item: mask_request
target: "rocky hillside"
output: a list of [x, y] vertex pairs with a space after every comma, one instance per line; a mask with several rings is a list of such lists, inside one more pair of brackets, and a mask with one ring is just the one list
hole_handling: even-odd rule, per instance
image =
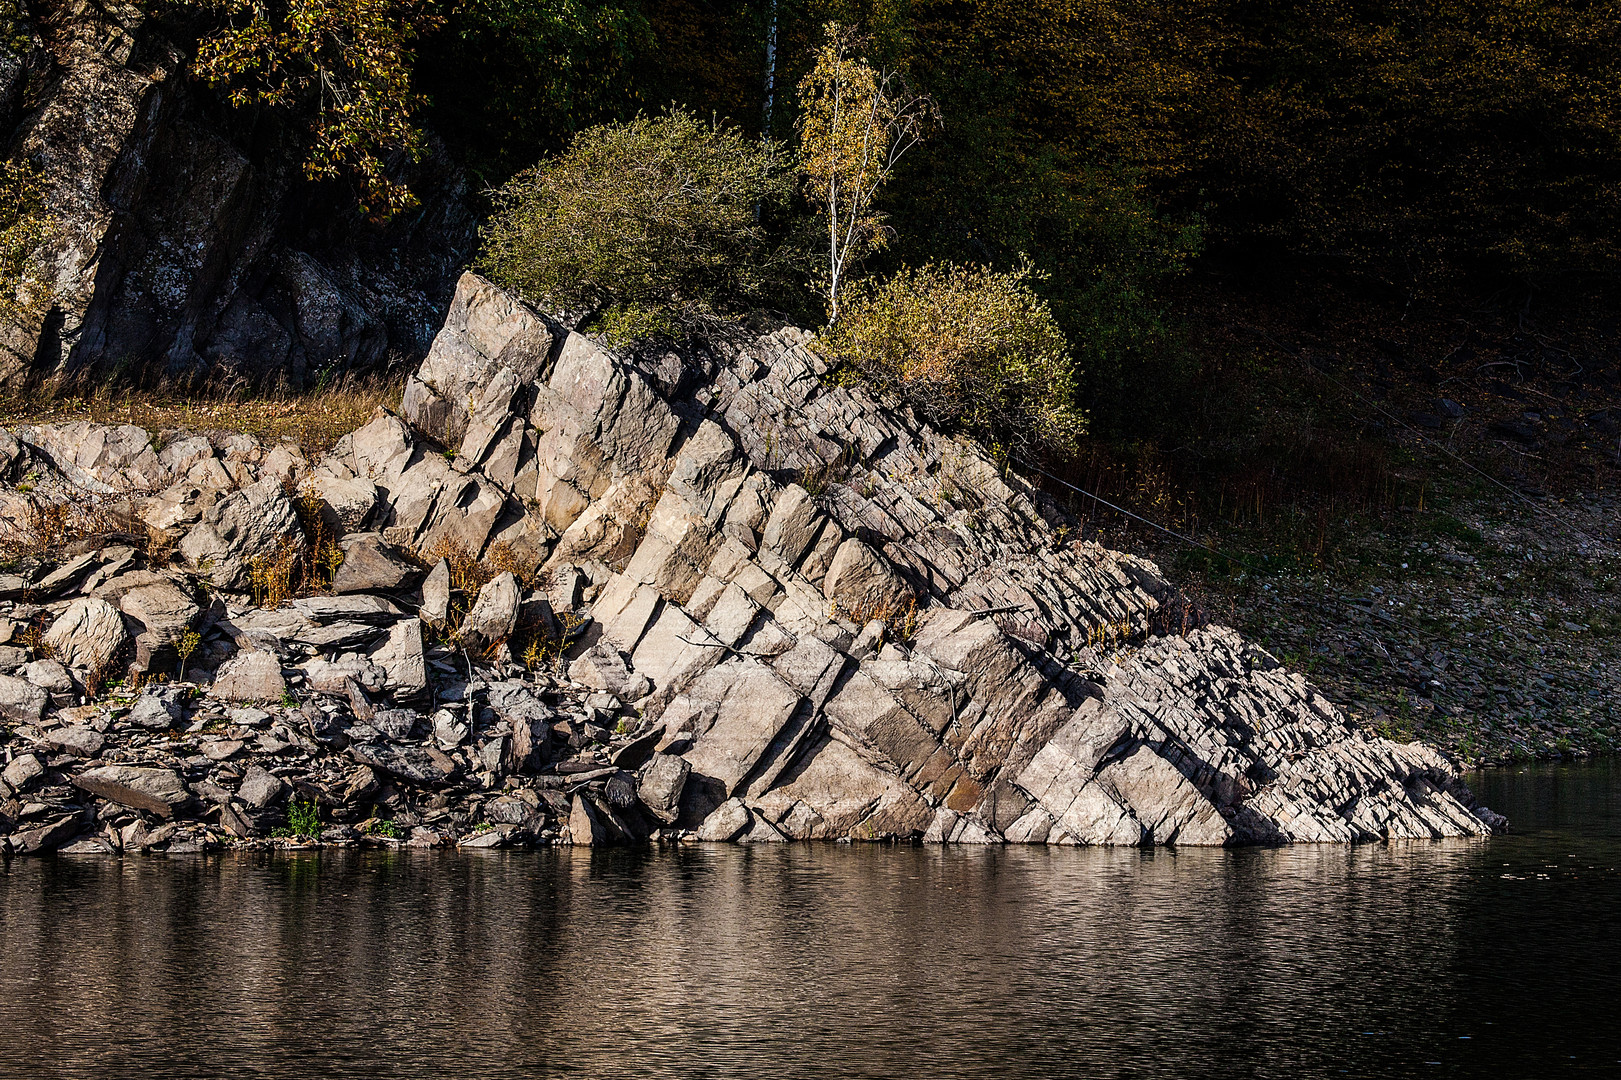
[[[850, 387], [831, 384], [802, 331], [787, 329], [701, 355], [616, 355], [468, 274], [397, 415], [381, 414], [319, 461], [248, 439], [79, 424], [17, 429], [5, 441], [1, 514], [18, 557], [0, 580], [0, 713], [8, 718], [0, 822], [11, 850], [194, 849], [282, 834], [337, 842], [498, 845], [639, 840], [923, 839], [927, 841], [1206, 845], [1481, 835], [1499, 826], [1436, 751], [1360, 732], [1306, 682], [1227, 628], [1198, 625], [1151, 562], [1076, 541], [1060, 508], [979, 453]], [[299, 573], [317, 588], [285, 600]]]
[[105, 380], [310, 385], [327, 372], [372, 368], [394, 357], [420, 357], [431, 340], [477, 232], [460, 173], [441, 152], [406, 170], [422, 206], [385, 225], [359, 219], [346, 192], [302, 180], [296, 135], [274, 119], [231, 112], [189, 79], [180, 53], [136, 5], [104, 0], [68, 0], [44, 5], [31, 49], [21, 56], [0, 40], [0, 153], [41, 168], [56, 237], [34, 256], [36, 275], [54, 288], [50, 305], [19, 324], [0, 320], [0, 386], [12, 392], [39, 378], [91, 386]]

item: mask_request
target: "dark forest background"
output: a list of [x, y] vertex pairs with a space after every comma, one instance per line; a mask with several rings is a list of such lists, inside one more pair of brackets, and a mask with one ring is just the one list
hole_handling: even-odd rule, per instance
[[1512, 322], [1551, 303], [1588, 333], [1587, 314], [1602, 318], [1621, 262], [1621, 5], [1541, 0], [1438, 0], [1283, 2], [1248, 0], [749, 0], [637, 2], [470, 0], [418, 45], [416, 83], [429, 102], [421, 116], [486, 188], [560, 149], [580, 127], [676, 104], [758, 133], [766, 122], [767, 33], [777, 26], [770, 135], [792, 137], [795, 88], [829, 19], [862, 26], [876, 58], [937, 99], [945, 122], [883, 194], [898, 239], [871, 271], [941, 259], [1013, 266], [1026, 256], [1048, 275], [1044, 288], [1076, 350], [1084, 401], [1099, 436], [1150, 436], [1186, 426], [1236, 359], [1208, 339], [1231, 335], [1236, 303], [1252, 340], [1345, 329], [1379, 367], [1425, 349], [1390, 340], [1434, 317], [1487, 304]]

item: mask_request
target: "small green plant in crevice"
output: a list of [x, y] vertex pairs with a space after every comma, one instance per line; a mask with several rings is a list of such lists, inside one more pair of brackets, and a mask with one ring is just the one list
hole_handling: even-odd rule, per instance
[[829, 617], [848, 622], [860, 627], [874, 620], [884, 622], [884, 640], [908, 645], [915, 636], [924, 612], [919, 612], [916, 597], [907, 596], [905, 604], [888, 602], [850, 607], [834, 600], [829, 609]]
[[800, 471], [799, 483], [813, 498], [824, 494], [830, 484], [843, 481], [860, 460], [860, 447], [852, 442], [831, 459], [818, 465], [807, 465]]
[[373, 818], [361, 827], [361, 831], [368, 836], [387, 839], [398, 839], [401, 831], [393, 820], [385, 818]]
[[644, 306], [637, 304], [613, 305], [599, 312], [589, 325], [589, 330], [599, 336], [610, 348], [623, 348], [645, 343], [676, 340], [682, 336], [683, 322], [678, 316], [665, 308]]
[[1310, 675], [1319, 665], [1319, 657], [1315, 654], [1308, 651], [1279, 651], [1277, 655], [1284, 667]]
[[289, 838], [312, 838], [318, 836], [320, 831], [319, 815], [317, 803], [313, 799], [301, 800], [294, 799], [289, 803], [287, 825], [274, 831], [275, 836]]
[[1415, 741], [1419, 736], [1419, 726], [1414, 715], [1414, 708], [1405, 688], [1400, 688], [1397, 692], [1393, 713], [1387, 713], [1383, 719], [1373, 726], [1377, 734], [1392, 741], [1405, 743]]

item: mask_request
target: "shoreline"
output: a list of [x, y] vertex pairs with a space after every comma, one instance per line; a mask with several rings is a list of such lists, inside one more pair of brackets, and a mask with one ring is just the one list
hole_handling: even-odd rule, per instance
[[14, 553], [0, 573], [0, 713], [9, 723], [0, 811], [12, 850], [183, 848], [290, 831], [368, 830], [427, 845], [615, 844], [677, 834], [716, 841], [921, 839], [925, 842], [1209, 846], [1488, 834], [1504, 822], [1477, 802], [1443, 753], [1360, 731], [1306, 680], [1231, 628], [1206, 622], [1152, 561], [1078, 538], [1062, 506], [979, 449], [835, 379], [797, 328], [667, 358], [620, 355], [468, 273], [429, 355], [405, 386], [398, 415], [382, 410], [313, 463], [294, 444], [78, 423], [19, 428], [0, 436], [0, 515]]

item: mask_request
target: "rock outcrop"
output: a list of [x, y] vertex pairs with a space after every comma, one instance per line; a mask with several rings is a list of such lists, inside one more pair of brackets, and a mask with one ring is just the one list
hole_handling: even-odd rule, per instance
[[[233, 112], [185, 75], [182, 56], [140, 6], [112, 0], [56, 0], [36, 7], [35, 48], [21, 57], [0, 41], [0, 152], [41, 168], [57, 234], [33, 259], [36, 276], [52, 285], [52, 304], [23, 323], [0, 326], [0, 385], [13, 390], [30, 380], [58, 378], [85, 385], [113, 378], [301, 387], [329, 374], [380, 366], [391, 359], [423, 355], [477, 232], [460, 173], [440, 151], [405, 172], [422, 206], [382, 226], [362, 219], [341, 191], [302, 180], [298, 135], [274, 116]], [[20, 116], [24, 83], [38, 90]]]
[[[19, 535], [63, 500], [93, 493], [104, 513], [153, 531], [145, 546], [103, 538], [0, 575], [0, 637], [21, 640], [37, 625], [69, 664], [36, 672], [32, 647], [14, 648], [16, 677], [0, 674], [0, 709], [14, 723], [0, 821], [14, 851], [68, 843], [106, 851], [252, 841], [318, 816], [327, 842], [604, 843], [662, 837], [712, 840], [895, 839], [972, 843], [1215, 845], [1483, 835], [1503, 822], [1475, 802], [1441, 754], [1360, 731], [1304, 680], [1226, 627], [1184, 627], [1179, 595], [1150, 562], [1070, 538], [1064, 509], [978, 452], [851, 387], [830, 384], [802, 332], [786, 329], [702, 355], [621, 356], [559, 326], [470, 274], [395, 416], [381, 413], [319, 461], [236, 437], [179, 437], [156, 449], [136, 430], [74, 425], [18, 429], [0, 442], [0, 477], [32, 487], [0, 494], [0, 514]], [[300, 556], [316, 517], [339, 536], [343, 560], [325, 590], [274, 607], [256, 606], [267, 568]], [[169, 672], [184, 633], [194, 636], [188, 683], [105, 700], [87, 692], [110, 672], [87, 667], [116, 638], [108, 612], [122, 615], [132, 644], [116, 654], [136, 677]], [[306, 516], [280, 510], [294, 490]]]

